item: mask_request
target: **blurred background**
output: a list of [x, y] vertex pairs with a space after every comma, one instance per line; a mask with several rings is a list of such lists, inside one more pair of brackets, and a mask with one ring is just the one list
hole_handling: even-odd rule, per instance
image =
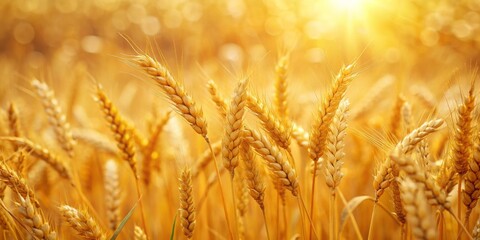
[[[40, 133], [47, 121], [34, 117], [40, 113], [41, 105], [29, 84], [34, 77], [44, 81], [53, 89], [73, 128], [93, 128], [110, 135], [98, 107], [92, 99], [94, 81], [100, 82], [108, 95], [121, 111], [140, 131], [148, 132], [147, 120], [155, 117], [157, 112], [167, 112], [167, 102], [158, 97], [161, 90], [152, 88], [149, 80], [129, 60], [132, 55], [142, 53], [153, 55], [169, 68], [175, 77], [183, 83], [206, 113], [207, 119], [214, 139], [220, 139], [222, 124], [205, 86], [210, 78], [218, 83], [220, 91], [226, 96], [230, 95], [234, 86], [242, 76], [250, 75], [250, 90], [265, 99], [271, 99], [274, 91], [275, 67], [279, 58], [285, 55], [289, 56], [288, 72], [290, 117], [307, 130], [322, 95], [330, 84], [332, 77], [342, 65], [357, 61], [359, 76], [353, 81], [348, 94], [354, 112], [364, 107], [363, 99], [376, 88], [384, 94], [370, 105], [377, 112], [366, 118], [353, 119], [353, 131], [365, 133], [364, 129], [385, 129], [385, 112], [390, 112], [398, 94], [402, 93], [412, 102], [416, 125], [423, 122], [436, 108], [439, 117], [449, 118], [452, 109], [459, 101], [461, 94], [466, 92], [476, 71], [480, 55], [480, 0], [402, 0], [198, 0], [0, 0], [0, 103], [3, 109], [13, 99], [22, 113], [27, 133]], [[371, 180], [373, 174], [375, 150], [358, 151], [353, 154], [347, 153], [345, 194], [347, 198], [372, 193]], [[205, 146], [198, 136], [173, 142], [170, 159], [175, 159], [177, 150], [190, 151], [196, 158]], [[183, 128], [188, 136], [194, 136], [184, 120], [176, 119], [173, 132]], [[389, 235], [388, 228], [379, 229], [378, 239]], [[165, 225], [160, 233], [166, 234], [171, 225]], [[367, 230], [368, 222], [361, 221], [360, 227]], [[173, 219], [173, 209], [167, 220]], [[65, 201], [63, 194], [57, 201]], [[171, 178], [172, 187], [177, 178]], [[92, 198], [93, 203], [103, 201]]]

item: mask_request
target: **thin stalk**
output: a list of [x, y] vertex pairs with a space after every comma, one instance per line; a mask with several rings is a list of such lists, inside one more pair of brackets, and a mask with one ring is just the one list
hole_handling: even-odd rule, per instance
[[[288, 239], [289, 234], [287, 222], [288, 222], [286, 209], [285, 204], [282, 204], [282, 206], [283, 220], [285, 232], [285, 237], [286, 235]], [[278, 237], [277, 239], [279, 239]]]
[[329, 204], [329, 240], [334, 240], [335, 238], [334, 236], [336, 235], [335, 230], [335, 223], [334, 210], [335, 194], [331, 194]]
[[372, 239], [373, 227], [374, 218], [375, 214], [375, 210], [376, 208], [377, 202], [374, 202], [371, 218], [369, 227], [368, 238], [366, 239], [370, 240]]
[[406, 224], [402, 224], [401, 229], [401, 238], [402, 240], [406, 240], [407, 235], [406, 232], [406, 228], [407, 228]]
[[443, 211], [440, 211], [438, 219], [438, 224], [437, 222], [438, 230], [438, 240], [443, 240], [444, 224], [444, 220]]
[[352, 212], [351, 211], [349, 207], [348, 209], [348, 204], [342, 192], [342, 191], [339, 190], [341, 189], [337, 189], [337, 192], [342, 201], [345, 206], [347, 206], [347, 212], [352, 222], [352, 224], [353, 226], [358, 239], [363, 239], [362, 235], [361, 234], [360, 230], [356, 221], [354, 217]]
[[234, 213], [233, 231], [237, 233], [237, 239], [239, 239], [240, 238], [238, 228], [238, 220], [237, 222], [238, 215], [235, 192], [234, 183], [234, 174], [231, 174], [231, 191], [233, 202], [233, 209], [235, 210]]
[[[459, 219], [461, 219], [461, 211], [462, 203], [461, 199], [462, 193], [462, 185], [463, 175], [460, 175], [459, 177], [457, 197], [457, 215]], [[457, 225], [458, 236], [458, 240], [459, 238], [460, 240], [462, 233], [460, 230], [461, 226], [461, 222], [459, 221]]]
[[136, 174], [137, 173], [133, 173], [135, 174], [135, 180], [137, 192], [137, 196], [139, 200], [139, 204], [141, 212], [142, 222], [143, 228], [148, 240], [148, 232], [145, 217], [143, 203], [144, 202], [140, 199], [142, 196], [140, 188], [139, 179]]
[[278, 193], [277, 194], [277, 198], [276, 215], [276, 226], [277, 238], [275, 239], [280, 239], [280, 228], [279, 224], [280, 220], [279, 222], [280, 214], [280, 197]]
[[[315, 191], [316, 175], [317, 165], [315, 161], [314, 165], [313, 174], [312, 183], [311, 194], [310, 211], [311, 216], [314, 221], [314, 205]], [[309, 239], [311, 239], [312, 233], [314, 227], [313, 225], [310, 229], [309, 235]]]
[[302, 209], [304, 210], [307, 217], [309, 221], [310, 225], [313, 230], [314, 236], [317, 240], [319, 235], [318, 235], [314, 227], [313, 222], [308, 212], [304, 201], [302, 195], [301, 189], [299, 186], [298, 191], [298, 197], [300, 200], [301, 204], [302, 205], [298, 207], [304, 207], [300, 209], [300, 213]]
[[459, 224], [461, 228], [465, 233], [469, 239], [473, 240], [473, 238], [469, 232], [466, 228], [461, 222], [461, 221], [453, 212], [453, 210], [449, 209], [446, 210], [452, 215], [453, 218], [454, 216], [455, 221]]
[[265, 226], [267, 237], [268, 240], [270, 240], [270, 236], [268, 228], [268, 222], [266, 216], [265, 210], [264, 208], [260, 209], [262, 210], [262, 212], [264, 220]]
[[299, 209], [300, 214], [301, 222], [302, 235], [305, 236], [306, 236], [305, 227], [304, 218], [302, 209], [302, 205], [300, 201], [300, 199], [301, 198], [297, 197], [297, 201]]
[[220, 192], [222, 197], [222, 201], [224, 206], [224, 212], [227, 223], [228, 228], [230, 236], [231, 240], [235, 239], [234, 236], [231, 226], [230, 221], [228, 216], [228, 212], [226, 202], [222, 184], [221, 179], [220, 171], [219, 171], [216, 157], [212, 147], [209, 139], [207, 138], [205, 138], [206, 141], [211, 153], [213, 157], [215, 168], [217, 175], [217, 180], [220, 188]]

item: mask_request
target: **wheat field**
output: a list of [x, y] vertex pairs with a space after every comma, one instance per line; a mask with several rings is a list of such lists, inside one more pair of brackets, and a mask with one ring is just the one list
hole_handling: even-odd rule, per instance
[[480, 136], [478, 132], [480, 109], [476, 104], [479, 91], [478, 67], [480, 43], [480, 0], [405, 1], [383, 0], [94, 0], [0, 0], [0, 239], [233, 239], [401, 239], [480, 239], [480, 211], [476, 205], [480, 195]]

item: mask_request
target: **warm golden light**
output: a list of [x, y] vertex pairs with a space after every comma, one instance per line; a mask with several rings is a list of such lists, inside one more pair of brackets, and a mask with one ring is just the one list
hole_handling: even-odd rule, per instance
[[362, 7], [362, 3], [363, 4], [365, 0], [331, 0], [332, 5], [338, 10], [342, 10], [351, 12], [355, 11], [359, 11]]
[[91, 0], [0, 0], [0, 240], [41, 239], [181, 240], [374, 239], [480, 239], [480, 207], [476, 206], [480, 196], [480, 107], [479, 65], [480, 61], [480, 0]]

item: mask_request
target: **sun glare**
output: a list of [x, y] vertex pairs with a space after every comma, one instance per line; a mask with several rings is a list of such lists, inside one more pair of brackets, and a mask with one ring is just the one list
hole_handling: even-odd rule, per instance
[[331, 0], [332, 6], [338, 10], [339, 10], [351, 12], [358, 11], [362, 8], [362, 4], [363, 4], [365, 0]]

